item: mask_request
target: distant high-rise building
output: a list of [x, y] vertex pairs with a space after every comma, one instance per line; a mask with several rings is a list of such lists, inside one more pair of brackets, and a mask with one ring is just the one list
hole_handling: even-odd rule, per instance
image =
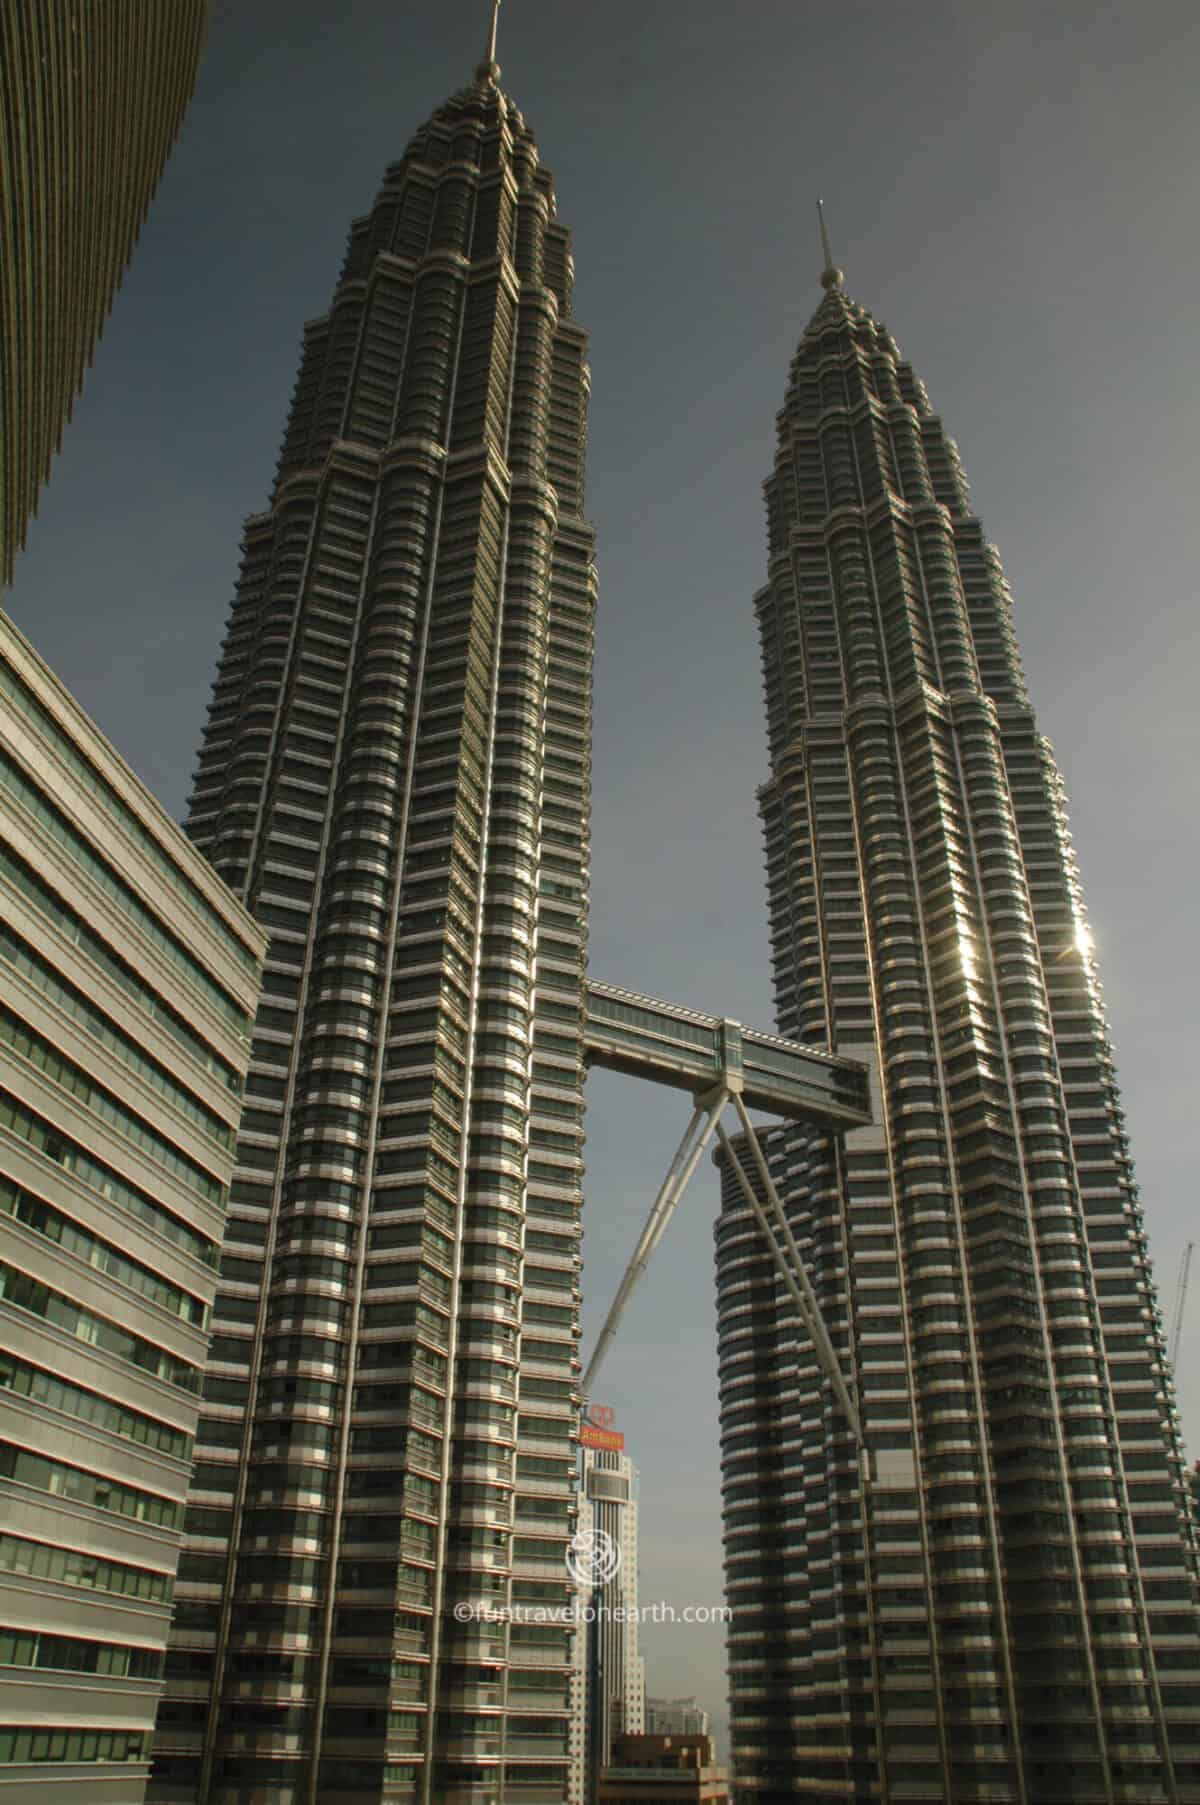
[[852, 1130], [841, 1145], [797, 1125], [771, 1131], [770, 1161], [863, 1421], [871, 1482], [731, 1172], [725, 1171], [718, 1237], [721, 1405], [734, 1768], [739, 1801], [904, 1799], [913, 1805], [1200, 1800], [1200, 1665], [1196, 1556], [1174, 1400], [1098, 981], [1056, 765], [1028, 702], [1001, 565], [971, 508], [956, 449], [888, 331], [848, 297], [827, 256], [823, 295], [793, 361], [768, 484], [769, 577], [758, 597], [771, 769], [762, 793], [779, 1032], [871, 1062], [877, 1078], [876, 1127]]
[[0, 9], [0, 584], [11, 581], [13, 564], [126, 264], [193, 90], [203, 35], [206, 0], [19, 0]]
[[510, 1621], [510, 1606], [568, 1604], [574, 1592], [564, 1561], [575, 1509], [583, 1095], [583, 977], [588, 875], [594, 533], [582, 514], [587, 380], [585, 333], [571, 315], [571, 247], [529, 127], [500, 89], [492, 45], [474, 81], [437, 110], [390, 170], [371, 213], [355, 223], [330, 312], [309, 328], [269, 509], [252, 517], [190, 810], [189, 833], [272, 935], [242, 1127], [152, 1798], [193, 1802], [558, 1801], [566, 1799], [572, 1632], [568, 1622]]
[[666, 1736], [707, 1736], [710, 1732], [710, 1714], [699, 1705], [695, 1697], [688, 1696], [674, 1699], [647, 1697], [645, 1703], [645, 1731], [647, 1735]]
[[0, 1796], [46, 1805], [136, 1804], [143, 1796], [167, 1638], [234, 1146], [265, 938], [4, 616], [0, 613]]
[[[645, 1718], [644, 1661], [639, 1651], [638, 1596], [638, 1471], [630, 1458], [617, 1447], [594, 1446], [595, 1440], [622, 1438], [603, 1433], [588, 1445], [589, 1428], [585, 1422], [577, 1535], [579, 1546], [597, 1551], [597, 1566], [588, 1583], [581, 1583], [576, 1603], [585, 1619], [577, 1636], [572, 1691], [570, 1805], [592, 1805], [599, 1774], [607, 1764], [615, 1736], [642, 1732]], [[575, 1562], [583, 1582], [588, 1578], [587, 1563]]]
[[596, 1805], [729, 1805], [728, 1772], [715, 1764], [715, 1752], [710, 1737], [698, 1733], [663, 1735], [645, 1733], [620, 1736], [615, 1739], [612, 1761], [600, 1780]]

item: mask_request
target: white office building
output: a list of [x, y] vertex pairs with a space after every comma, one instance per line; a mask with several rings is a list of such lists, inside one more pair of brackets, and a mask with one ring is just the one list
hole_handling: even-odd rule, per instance
[[570, 1749], [570, 1805], [590, 1805], [601, 1769], [607, 1764], [614, 1738], [625, 1733], [640, 1733], [646, 1728], [644, 1661], [639, 1652], [638, 1605], [638, 1535], [637, 1468], [622, 1451], [586, 1446], [581, 1449], [582, 1477], [576, 1545], [595, 1552], [592, 1583], [586, 1583], [587, 1563], [579, 1562], [586, 1581], [579, 1583], [580, 1630], [575, 1639], [575, 1665], [572, 1679]]

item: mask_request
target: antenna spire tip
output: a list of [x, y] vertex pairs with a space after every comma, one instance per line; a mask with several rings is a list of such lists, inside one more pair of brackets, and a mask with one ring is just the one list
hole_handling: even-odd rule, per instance
[[844, 273], [834, 262], [824, 215], [823, 198], [817, 197], [817, 208], [821, 243], [824, 265], [820, 278], [821, 284], [827, 291], [841, 288], [844, 281]]
[[491, 15], [488, 36], [486, 41], [484, 58], [477, 70], [477, 80], [497, 83], [501, 72], [497, 59], [498, 20], [501, 0], [491, 0]]

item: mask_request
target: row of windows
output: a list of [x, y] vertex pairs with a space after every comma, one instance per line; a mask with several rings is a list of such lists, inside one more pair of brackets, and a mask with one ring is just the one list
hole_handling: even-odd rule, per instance
[[35, 1763], [108, 1763], [139, 1762], [147, 1758], [149, 1737], [145, 1732], [120, 1729], [74, 1730], [20, 1726], [0, 1726], [0, 1765]]
[[53, 1126], [8, 1093], [0, 1090], [0, 1128], [7, 1129], [119, 1207], [126, 1210], [168, 1240], [212, 1268], [219, 1264], [220, 1246], [174, 1217]]
[[78, 1306], [65, 1296], [6, 1263], [0, 1263], [0, 1300], [42, 1318], [75, 1338], [113, 1354], [165, 1381], [191, 1392], [200, 1392], [201, 1370], [164, 1349]]
[[127, 1258], [106, 1242], [79, 1226], [68, 1217], [9, 1180], [0, 1175], [0, 1207], [27, 1227], [186, 1322], [203, 1326], [206, 1318], [205, 1306], [199, 1298], [171, 1284], [149, 1268]]
[[5, 1533], [0, 1535], [0, 1570], [73, 1586], [138, 1598], [151, 1602], [169, 1602], [174, 1585], [170, 1574], [98, 1558], [94, 1555]]
[[161, 1677], [164, 1657], [161, 1649], [68, 1637], [19, 1628], [0, 1627], [0, 1666], [14, 1666], [88, 1673], [117, 1677], [152, 1679]]
[[241, 1036], [246, 1036], [249, 1024], [246, 1012], [212, 978], [207, 970], [165, 929], [128, 884], [118, 876], [69, 823], [65, 815], [16, 766], [6, 754], [0, 753], [0, 783], [36, 818], [44, 832], [65, 850], [71, 863], [90, 877], [158, 950]]
[[125, 1407], [92, 1391], [66, 1382], [27, 1362], [0, 1351], [0, 1391], [9, 1390], [30, 1400], [182, 1460], [188, 1457], [191, 1437], [181, 1431], [152, 1417]]
[[0, 1009], [0, 1044], [19, 1054], [175, 1176], [210, 1202], [220, 1203], [223, 1189], [218, 1180], [154, 1131], [108, 1092], [95, 1085], [84, 1070], [58, 1052], [56, 1048], [5, 1007]]
[[65, 939], [81, 948], [89, 960], [98, 966], [112, 982], [132, 998], [198, 1062], [236, 1093], [240, 1087], [238, 1075], [182, 1017], [176, 1014], [126, 961], [118, 956], [99, 935], [8, 847], [0, 843], [0, 875], [45, 916]]
[[157, 870], [192, 908], [201, 908], [212, 931], [246, 971], [254, 973], [257, 964], [254, 954], [217, 916], [208, 900], [168, 855], [157, 840], [62, 731], [5, 660], [0, 660], [0, 690], [55, 748], [63, 762], [116, 824], [123, 837], [134, 842]]
[[[320, 1765], [319, 1784], [323, 1794], [328, 1790], [340, 1797], [351, 1791], [378, 1798], [386, 1778], [387, 1798], [398, 1801], [415, 1801], [418, 1769], [414, 1765], [323, 1759]], [[278, 1797], [278, 1788], [291, 1782], [296, 1769], [284, 1759], [243, 1756], [220, 1756], [214, 1767], [214, 1781], [223, 1788], [234, 1789], [234, 1796], [244, 1796], [242, 1789], [268, 1788]], [[189, 1789], [180, 1796], [189, 1796], [199, 1781], [199, 1760], [195, 1756], [155, 1756], [155, 1777], [175, 1787]], [[562, 1769], [562, 1785], [566, 1784], [566, 1773]]]
[[235, 1130], [209, 1110], [177, 1082], [158, 1062], [147, 1057], [138, 1045], [72, 985], [63, 980], [54, 969], [8, 927], [0, 923], [0, 958], [6, 958], [24, 978], [117, 1056], [147, 1084], [224, 1148], [234, 1145]]

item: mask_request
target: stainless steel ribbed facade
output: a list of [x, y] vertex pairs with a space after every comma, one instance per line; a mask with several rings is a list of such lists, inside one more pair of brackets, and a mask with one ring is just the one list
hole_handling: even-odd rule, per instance
[[19, 1805], [142, 1805], [159, 1696], [244, 1078], [265, 938], [7, 619], [0, 613], [0, 1797]]
[[873, 1062], [877, 1127], [852, 1131], [841, 1146], [794, 1125], [772, 1131], [771, 1162], [885, 1483], [864, 1485], [856, 1450], [737, 1187], [725, 1172], [718, 1246], [722, 1442], [734, 1756], [740, 1800], [1011, 1802], [1200, 1800], [1200, 1662], [1194, 1545], [1172, 1386], [1058, 770], [1028, 701], [1001, 566], [972, 511], [955, 447], [888, 332], [843, 293], [840, 272], [826, 268], [825, 293], [792, 363], [767, 498], [770, 577], [758, 597], [771, 772], [761, 792], [779, 1032]]
[[202, 0], [7, 0], [0, 7], [0, 582], [11, 582], [12, 567], [130, 253], [178, 130], [195, 82], [206, 9]]
[[351, 239], [330, 313], [309, 328], [270, 510], [251, 519], [190, 813], [190, 834], [272, 934], [242, 1129], [151, 1798], [184, 1801], [559, 1801], [566, 1796], [570, 1630], [503, 1620], [509, 1604], [569, 1602], [564, 1554], [574, 1506], [582, 1127], [582, 983], [588, 878], [590, 695], [595, 578], [592, 531], [582, 516], [587, 377], [584, 333], [571, 317], [572, 256], [533, 138], [490, 62], [415, 137]]

